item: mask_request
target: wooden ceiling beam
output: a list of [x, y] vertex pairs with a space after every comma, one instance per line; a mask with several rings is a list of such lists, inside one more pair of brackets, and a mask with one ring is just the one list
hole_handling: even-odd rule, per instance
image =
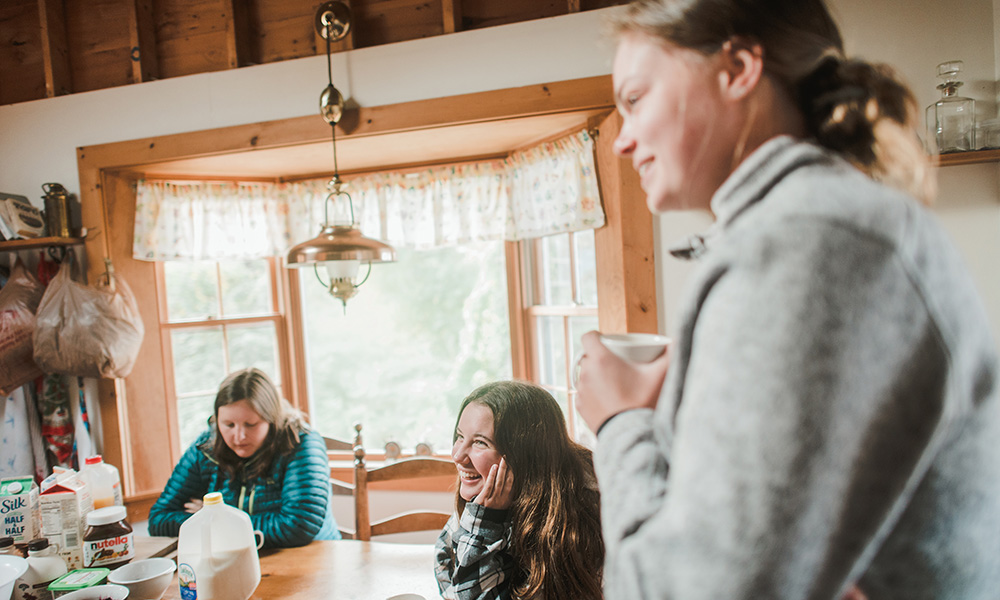
[[130, 55], [132, 63], [130, 83], [138, 83], [160, 79], [159, 64], [159, 58], [156, 48], [155, 17], [153, 6], [153, 0], [129, 0], [126, 4], [127, 16], [129, 31], [129, 41]]
[[443, 33], [454, 33], [462, 30], [461, 0], [442, 0]]
[[62, 0], [38, 0], [38, 7], [45, 79], [45, 93], [48, 98], [73, 93], [72, 79], [69, 62], [65, 7]]
[[226, 26], [226, 47], [228, 68], [233, 69], [250, 65], [259, 64], [258, 39], [258, 32], [250, 0], [224, 0], [224, 5], [227, 17]]

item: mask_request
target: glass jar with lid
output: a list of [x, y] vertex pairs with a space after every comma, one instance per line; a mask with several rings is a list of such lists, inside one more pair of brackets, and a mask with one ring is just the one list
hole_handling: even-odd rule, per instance
[[943, 80], [937, 87], [942, 93], [942, 98], [926, 108], [926, 121], [930, 143], [935, 144], [938, 152], [943, 153], [974, 150], [975, 112], [975, 100], [957, 95], [957, 91], [964, 83], [957, 78], [963, 67], [963, 61], [955, 60], [938, 64], [938, 77]]

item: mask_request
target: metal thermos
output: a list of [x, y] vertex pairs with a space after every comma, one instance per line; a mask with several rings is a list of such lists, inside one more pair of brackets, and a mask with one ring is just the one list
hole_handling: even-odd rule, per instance
[[70, 230], [68, 191], [60, 183], [47, 183], [42, 185], [45, 195], [43, 196], [45, 216], [48, 235], [62, 237], [71, 237]]

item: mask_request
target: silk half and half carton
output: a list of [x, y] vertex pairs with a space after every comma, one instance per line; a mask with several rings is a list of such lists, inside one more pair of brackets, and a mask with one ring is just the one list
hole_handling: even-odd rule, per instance
[[39, 489], [30, 475], [22, 477], [6, 478], [0, 480], [0, 537], [13, 537], [16, 543], [25, 543], [40, 536], [41, 528]]

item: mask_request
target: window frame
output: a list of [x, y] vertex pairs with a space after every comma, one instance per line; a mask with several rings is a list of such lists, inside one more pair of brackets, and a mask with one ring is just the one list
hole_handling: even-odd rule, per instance
[[[224, 340], [229, 326], [259, 323], [273, 323], [275, 331], [275, 343], [277, 351], [277, 367], [281, 373], [282, 391], [291, 403], [294, 393], [292, 364], [289, 358], [289, 322], [285, 309], [289, 305], [285, 299], [284, 288], [287, 280], [280, 271], [286, 270], [279, 265], [280, 259], [272, 258], [259, 259], [267, 262], [270, 281], [270, 296], [272, 311], [253, 316], [219, 317], [210, 317], [199, 319], [181, 319], [171, 322], [168, 310], [166, 272], [163, 262], [154, 262], [156, 296], [159, 318], [158, 327], [160, 334], [165, 393], [168, 404], [168, 416], [171, 433], [170, 441], [172, 452], [179, 455], [185, 449], [180, 447], [179, 435], [178, 406], [179, 395], [176, 388], [171, 333], [175, 331], [205, 329], [222, 327]], [[215, 263], [219, 310], [222, 316], [222, 285], [219, 261], [205, 261]], [[224, 348], [227, 363], [229, 354]], [[226, 372], [232, 371], [227, 365]]]
[[[567, 428], [571, 438], [576, 439], [578, 434], [575, 417], [575, 390], [572, 385], [573, 355], [574, 340], [571, 335], [570, 320], [574, 317], [599, 317], [600, 297], [596, 306], [591, 307], [582, 303], [580, 296], [581, 292], [577, 266], [578, 262], [576, 236], [581, 232], [566, 232], [567, 237], [572, 304], [548, 304], [545, 295], [544, 268], [542, 262], [544, 251], [543, 239], [539, 238], [518, 242], [521, 246], [520, 259], [520, 272], [523, 279], [531, 282], [530, 286], [522, 291], [521, 306], [522, 314], [520, 335], [525, 346], [531, 350], [529, 369], [524, 378], [553, 393], [557, 391], [566, 394]], [[562, 319], [564, 368], [565, 380], [560, 384], [545, 384], [540, 381], [540, 354], [537, 325], [541, 317], [557, 317]], [[530, 248], [530, 252], [524, 252], [526, 246]]]
[[[575, 415], [575, 394], [570, 381], [573, 342], [570, 338], [569, 319], [578, 316], [598, 316], [598, 307], [586, 307], [580, 304], [575, 231], [565, 234], [569, 250], [569, 271], [573, 305], [545, 305], [544, 290], [543, 244], [541, 238], [512, 242], [504, 242], [507, 285], [512, 375], [516, 379], [532, 381], [546, 389], [560, 391], [566, 394], [568, 415]], [[270, 279], [270, 299], [274, 311], [253, 316], [219, 317], [170, 320], [167, 308], [167, 284], [164, 263], [155, 262], [160, 320], [159, 325], [163, 350], [162, 358], [172, 430], [179, 433], [178, 410], [180, 395], [176, 389], [171, 335], [174, 331], [203, 329], [221, 327], [225, 338], [226, 327], [254, 323], [273, 323], [275, 330], [275, 341], [285, 397], [295, 406], [308, 415], [310, 406], [307, 385], [297, 383], [307, 380], [305, 361], [291, 361], [290, 354], [295, 353], [304, 358], [304, 320], [301, 292], [297, 278], [300, 271], [286, 268], [279, 257], [266, 258]], [[536, 324], [542, 316], [562, 317], [563, 322], [566, 381], [560, 385], [542, 384], [539, 380], [539, 343]], [[221, 272], [219, 261], [207, 261], [215, 264], [219, 309], [222, 315]], [[350, 451], [330, 451], [331, 461], [349, 461], [353, 457]], [[567, 418], [567, 426], [571, 437], [576, 434], [575, 419]], [[368, 455], [377, 462], [380, 453], [374, 448]], [[442, 449], [434, 454], [444, 458], [450, 455]], [[175, 432], [172, 437], [172, 445], [180, 445]], [[343, 432], [319, 432], [336, 436]]]

